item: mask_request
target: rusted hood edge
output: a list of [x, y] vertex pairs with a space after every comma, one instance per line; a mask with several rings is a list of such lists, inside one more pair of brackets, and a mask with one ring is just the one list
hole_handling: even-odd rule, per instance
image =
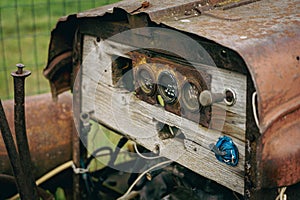
[[[275, 34], [267, 38], [254, 38], [236, 43], [230, 39], [225, 40], [224, 37], [220, 39], [216, 38], [213, 34], [207, 34], [204, 32], [186, 28], [181, 28], [161, 18], [163, 10], [172, 9], [179, 6], [175, 2], [171, 5], [159, 5], [159, 8], [155, 7], [155, 2], [149, 8], [140, 10], [149, 15], [150, 19], [159, 24], [165, 24], [179, 30], [194, 33], [202, 37], [207, 38], [215, 42], [232, 49], [241, 55], [246, 63], [258, 93], [258, 108], [260, 119], [260, 131], [263, 133], [275, 120], [296, 109], [300, 106], [300, 90], [293, 85], [292, 92], [290, 88], [283, 89], [282, 84], [275, 88], [278, 79], [280, 83], [285, 82], [285, 78], [293, 77], [292, 83], [300, 85], [300, 76], [299, 63], [299, 57], [296, 52], [300, 52], [299, 35], [300, 31], [298, 27], [292, 28], [292, 32], [282, 36]], [[90, 18], [103, 16], [107, 13], [113, 13], [113, 8], [118, 8], [123, 9], [127, 12], [131, 12], [141, 5], [135, 1], [123, 1], [113, 5], [109, 5], [71, 16], [61, 18], [56, 27], [52, 32], [51, 43], [49, 49], [49, 58], [48, 63], [44, 71], [44, 75], [50, 80], [53, 94], [58, 95], [60, 91], [64, 91], [70, 88], [70, 78], [67, 74], [72, 74], [72, 63], [71, 53], [73, 45], [73, 38], [77, 24], [77, 20], [83, 18]], [[195, 2], [192, 1], [184, 4], [192, 6]], [[65, 74], [63, 77], [59, 74]], [[59, 56], [63, 57], [61, 60]], [[280, 59], [277, 58], [281, 55]]]

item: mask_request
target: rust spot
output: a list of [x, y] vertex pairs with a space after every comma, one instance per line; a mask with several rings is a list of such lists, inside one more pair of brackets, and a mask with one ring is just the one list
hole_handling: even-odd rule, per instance
[[262, 158], [260, 166], [261, 174], [262, 187], [280, 187], [293, 184], [300, 181], [300, 144], [299, 146], [300, 136], [299, 132], [300, 130], [300, 108], [298, 110], [290, 113], [282, 117], [273, 124], [266, 132], [262, 139]]
[[[31, 155], [34, 167], [34, 173], [36, 177], [39, 177], [55, 167], [67, 161], [71, 160], [72, 150], [71, 144], [72, 126], [73, 117], [72, 116], [72, 98], [70, 94], [61, 94], [57, 102], [53, 102], [51, 98], [51, 94], [43, 94], [41, 95], [32, 96], [26, 98], [25, 108], [26, 120], [26, 126]], [[4, 143], [1, 140], [0, 145], [0, 171], [2, 172], [11, 173], [10, 167]], [[3, 104], [10, 127], [14, 136], [14, 123], [13, 100], [5, 100]]]

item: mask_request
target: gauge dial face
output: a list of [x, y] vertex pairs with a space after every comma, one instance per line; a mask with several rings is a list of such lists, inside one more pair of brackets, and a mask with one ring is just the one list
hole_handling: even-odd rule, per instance
[[159, 91], [165, 102], [170, 104], [175, 102], [177, 100], [178, 94], [178, 89], [176, 80], [174, 76], [169, 72], [165, 71], [166, 72], [163, 72], [159, 75], [158, 82]]
[[138, 70], [137, 75], [137, 81], [139, 86], [144, 93], [148, 95], [152, 95], [155, 91], [155, 84], [154, 75], [149, 70], [141, 68], [141, 69]]
[[192, 111], [196, 111], [199, 110], [199, 103], [198, 98], [200, 93], [199, 89], [192, 83], [188, 82], [184, 84], [182, 90], [182, 100], [185, 107]]

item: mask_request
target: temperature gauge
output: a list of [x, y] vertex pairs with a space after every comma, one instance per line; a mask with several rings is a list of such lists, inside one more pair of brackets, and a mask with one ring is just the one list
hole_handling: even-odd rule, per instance
[[188, 109], [192, 111], [196, 111], [199, 110], [199, 102], [198, 100], [201, 89], [198, 89], [195, 84], [194, 84], [190, 82], [187, 82], [183, 85], [182, 90], [182, 101], [184, 106]]
[[139, 66], [136, 77], [138, 85], [143, 93], [144, 93], [149, 96], [153, 95], [156, 89], [155, 78], [154, 74], [150, 67], [146, 65], [141, 65], [143, 66]]

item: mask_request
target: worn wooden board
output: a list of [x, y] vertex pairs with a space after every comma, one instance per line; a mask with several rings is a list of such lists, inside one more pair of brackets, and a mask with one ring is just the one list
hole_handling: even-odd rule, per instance
[[[242, 75], [232, 72], [207, 66], [199, 66], [200, 69], [206, 70], [206, 72], [212, 74], [212, 92], [219, 92], [225, 88], [230, 88], [234, 89], [237, 95], [237, 102], [234, 106], [229, 107], [221, 103], [214, 108], [221, 108], [225, 110], [224, 126], [216, 130], [203, 127], [196, 123], [164, 110], [161, 106], [149, 104], [138, 99], [134, 93], [113, 84], [112, 79], [111, 56], [115, 55], [126, 57], [128, 56], [124, 53], [132, 48], [114, 43], [112, 48], [112, 42], [104, 41], [97, 42], [95, 37], [85, 36], [83, 43], [82, 86], [82, 111], [94, 111], [93, 119], [107, 126], [112, 128], [136, 141], [150, 150], [154, 150], [158, 144], [160, 148], [160, 155], [164, 156], [175, 161], [207, 178], [211, 179], [239, 193], [244, 194], [245, 133], [246, 107], [246, 78]], [[208, 147], [209, 143], [215, 143], [221, 135], [228, 135], [232, 137], [239, 150], [239, 163], [236, 167], [232, 167], [218, 161]], [[176, 138], [161, 140], [158, 136], [158, 132], [157, 128], [159, 123], [167, 124], [179, 128], [184, 135], [186, 140]], [[189, 149], [191, 145], [196, 145], [196, 152]]]

